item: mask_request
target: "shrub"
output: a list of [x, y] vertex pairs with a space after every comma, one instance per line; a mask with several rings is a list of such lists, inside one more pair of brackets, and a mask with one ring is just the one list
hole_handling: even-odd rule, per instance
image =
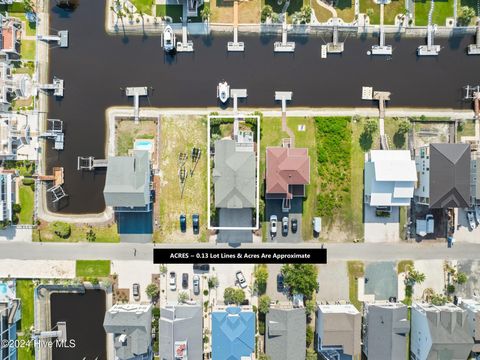
[[204, 296], [208, 296], [209, 293], [207, 289], [206, 288], [203, 292], [203, 294]]
[[13, 204], [13, 205], [12, 209], [14, 213], [20, 213], [21, 211], [21, 205], [17, 203]]
[[61, 238], [66, 239], [71, 236], [71, 228], [70, 224], [62, 222], [54, 222], [52, 225], [54, 233]]
[[449, 294], [453, 294], [455, 291], [455, 286], [453, 284], [449, 284], [447, 287], [447, 291]]
[[260, 335], [264, 335], [265, 333], [265, 322], [259, 320], [258, 325], [258, 331]]
[[23, 178], [22, 180], [22, 184], [28, 186], [30, 186], [35, 183], [34, 179], [32, 178]]
[[309, 348], [313, 341], [314, 337], [314, 333], [312, 328], [308, 325], [306, 327], [306, 347]]

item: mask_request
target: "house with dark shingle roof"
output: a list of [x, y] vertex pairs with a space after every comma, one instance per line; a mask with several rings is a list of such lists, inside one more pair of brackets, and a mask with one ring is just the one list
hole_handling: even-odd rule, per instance
[[381, 302], [381, 303], [364, 304], [363, 348], [363, 351], [369, 360], [402, 360], [406, 359], [407, 353], [407, 338], [410, 328], [410, 323], [407, 317], [408, 310], [407, 306], [402, 303]]
[[304, 360], [306, 351], [306, 330], [305, 332], [306, 316], [305, 309], [301, 308], [279, 309], [271, 308], [266, 315], [265, 348], [265, 352], [271, 359], [282, 360]]
[[252, 359], [255, 352], [255, 314], [250, 307], [235, 307], [233, 306], [215, 310], [211, 313], [212, 319], [212, 359], [217, 360], [243, 360]]
[[153, 360], [151, 328], [152, 318], [151, 305], [135, 304], [116, 304], [111, 309], [106, 312], [103, 325], [106, 333], [113, 334], [113, 341], [115, 352], [115, 358], [121, 360]]
[[414, 360], [463, 360], [467, 359], [474, 346], [474, 342], [469, 330], [466, 315], [466, 311], [455, 305], [450, 303], [442, 306], [436, 306], [425, 303], [414, 303], [411, 309], [410, 357]]
[[415, 160], [418, 177], [417, 187], [415, 190], [415, 201], [419, 204], [426, 205], [430, 208], [464, 208], [470, 206], [471, 176], [471, 154], [470, 145], [461, 143], [454, 144], [440, 143], [421, 147], [415, 150]]
[[310, 183], [310, 159], [307, 148], [273, 147], [267, 147], [266, 152], [266, 199], [281, 199], [283, 209], [288, 209], [290, 201], [295, 197], [305, 197], [305, 186]]

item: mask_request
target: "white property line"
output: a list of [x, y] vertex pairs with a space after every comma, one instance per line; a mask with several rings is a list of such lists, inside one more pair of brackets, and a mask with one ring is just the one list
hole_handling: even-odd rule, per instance
[[[259, 182], [258, 180], [259, 176], [260, 154], [260, 115], [252, 115], [236, 114], [234, 115], [209, 115], [207, 123], [207, 149], [208, 153], [207, 160], [207, 183], [208, 201], [207, 205], [208, 225], [208, 230], [258, 230], [260, 225], [259, 218]], [[256, 119], [257, 123], [257, 145], [256, 164], [257, 162], [256, 171], [256, 223], [254, 227], [215, 227], [211, 226], [211, 175], [210, 152], [210, 140], [211, 133], [210, 124], [210, 120], [216, 118], [231, 118], [235, 120], [236, 118], [247, 119]]]

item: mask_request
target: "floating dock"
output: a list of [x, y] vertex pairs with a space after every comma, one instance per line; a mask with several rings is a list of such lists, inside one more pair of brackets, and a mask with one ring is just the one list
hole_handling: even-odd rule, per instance
[[91, 171], [97, 169], [103, 168], [107, 168], [108, 164], [108, 160], [106, 159], [96, 159], [92, 156], [86, 157], [77, 156], [77, 170], [86, 170]]

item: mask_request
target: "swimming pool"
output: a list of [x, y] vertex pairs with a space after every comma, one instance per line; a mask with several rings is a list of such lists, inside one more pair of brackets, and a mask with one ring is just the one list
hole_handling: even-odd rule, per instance
[[135, 139], [134, 148], [136, 150], [145, 150], [151, 152], [152, 152], [153, 146], [153, 140], [147, 139], [137, 139], [136, 141]]
[[3, 283], [0, 283], [0, 294], [5, 295], [7, 292], [8, 288], [7, 284]]

